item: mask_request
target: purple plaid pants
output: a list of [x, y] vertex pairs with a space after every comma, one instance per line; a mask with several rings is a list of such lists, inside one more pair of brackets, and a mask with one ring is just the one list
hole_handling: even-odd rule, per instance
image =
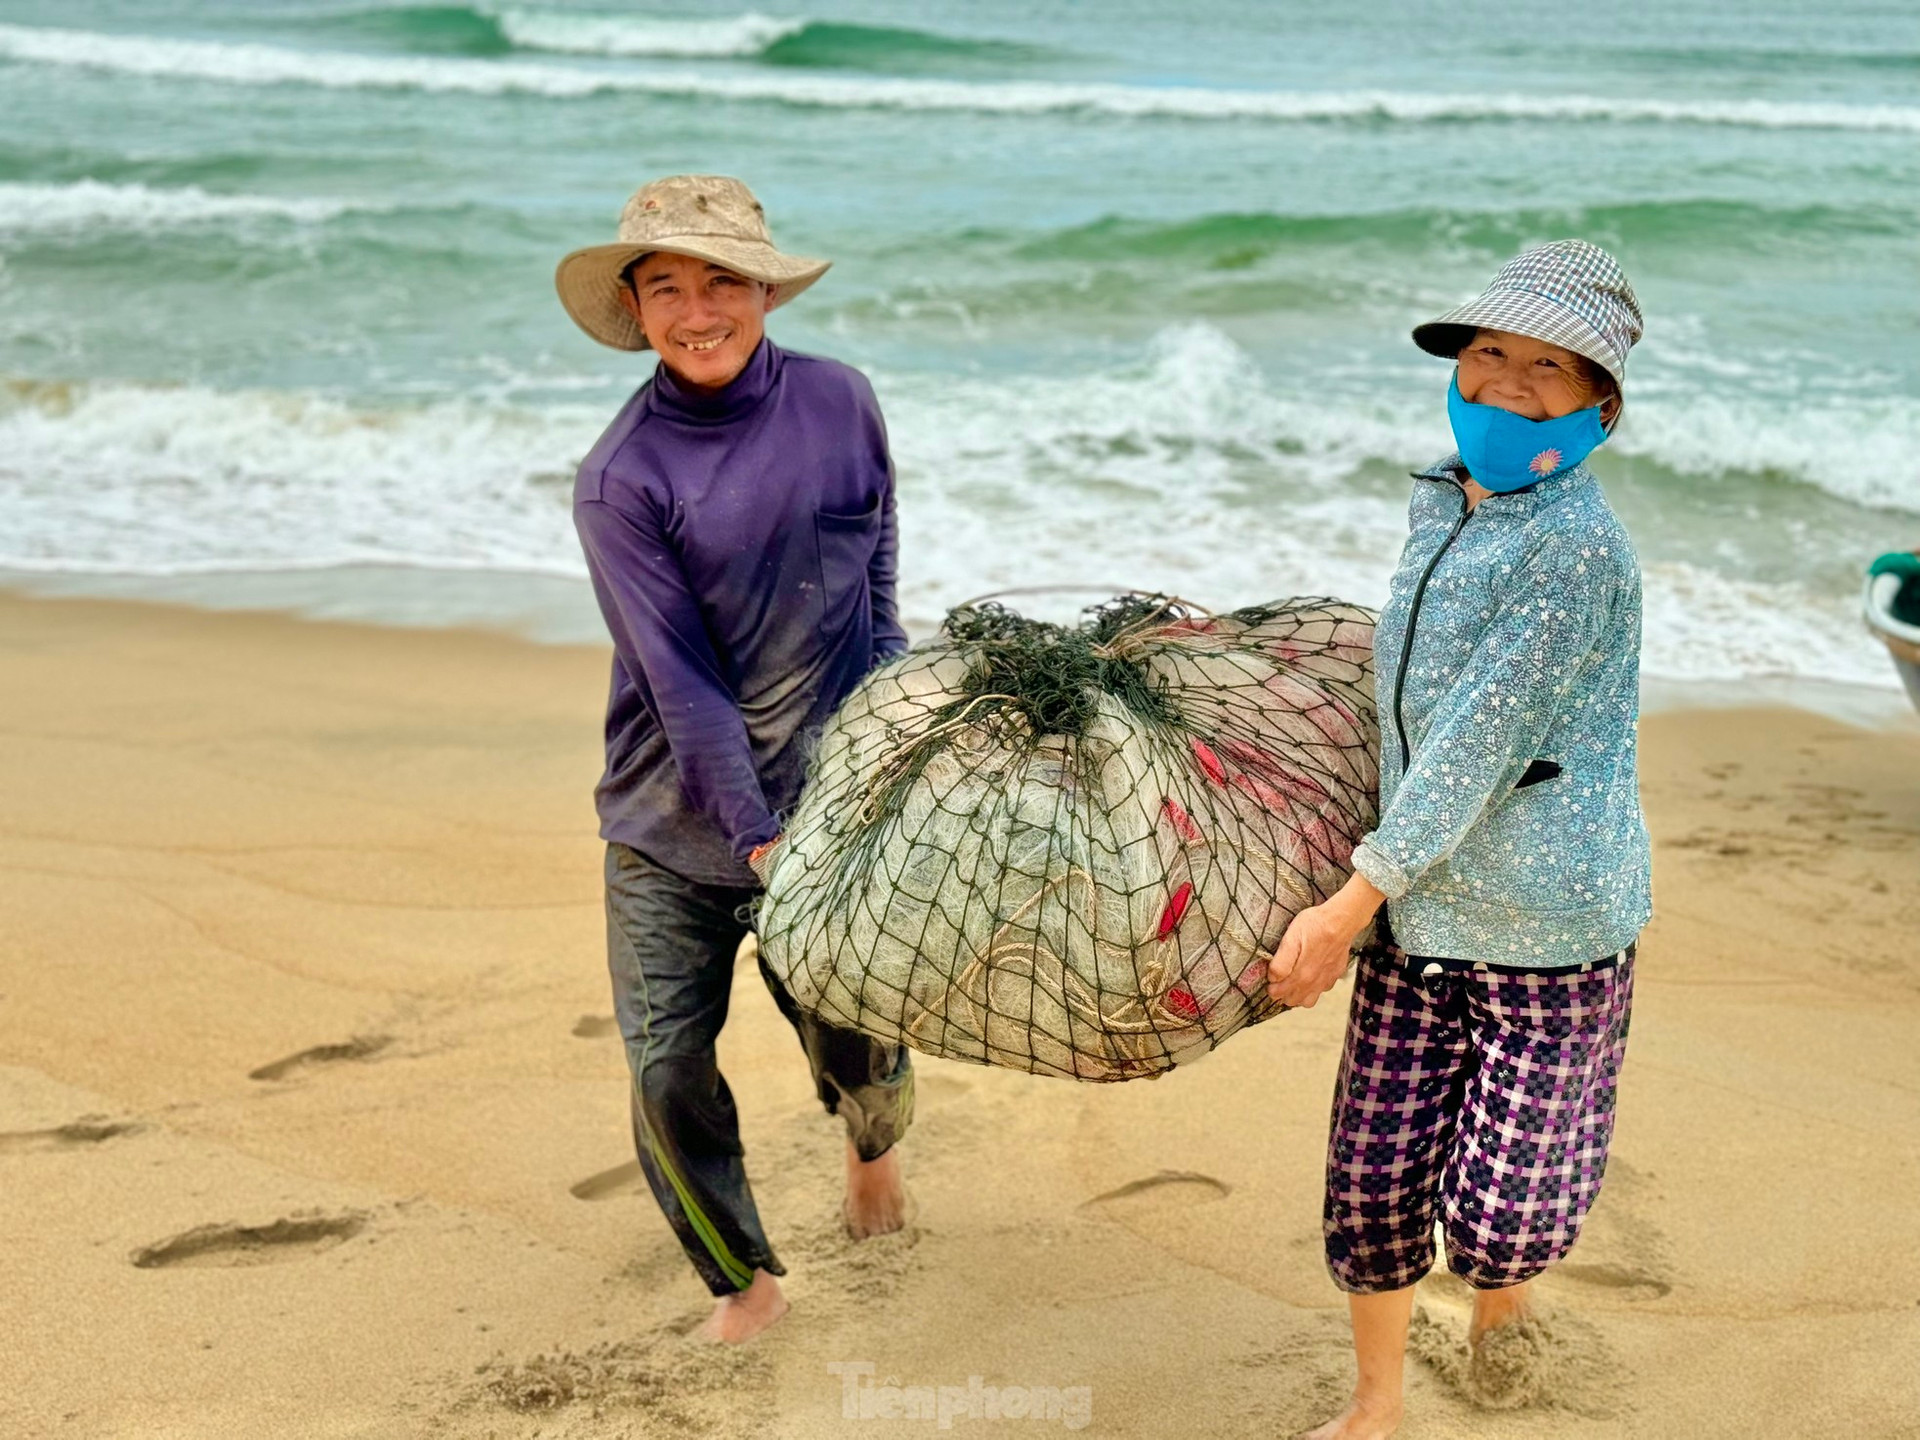
[[1634, 954], [1563, 973], [1510, 973], [1479, 967], [1414, 977], [1400, 951], [1365, 953], [1358, 962], [1344, 1052], [1334, 1098], [1324, 1215], [1325, 1252], [1335, 1283], [1350, 1293], [1378, 1293], [1413, 1285], [1434, 1263], [1436, 1219], [1445, 1238], [1449, 1268], [1476, 1289], [1504, 1288], [1533, 1278], [1570, 1250], [1600, 1186], [1613, 1126], [1616, 1084], [1628, 1030]]

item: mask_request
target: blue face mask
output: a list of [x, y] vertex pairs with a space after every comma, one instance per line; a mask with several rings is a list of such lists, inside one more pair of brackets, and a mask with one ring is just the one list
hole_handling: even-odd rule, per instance
[[1456, 374], [1449, 388], [1448, 413], [1458, 450], [1471, 477], [1490, 492], [1507, 493], [1524, 489], [1579, 463], [1608, 438], [1597, 407], [1590, 407], [1556, 419], [1537, 422], [1498, 407], [1466, 402], [1459, 389]]

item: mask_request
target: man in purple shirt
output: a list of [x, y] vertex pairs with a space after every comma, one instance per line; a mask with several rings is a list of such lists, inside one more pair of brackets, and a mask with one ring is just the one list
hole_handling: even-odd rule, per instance
[[[786, 1312], [774, 1258], [747, 1184], [733, 1098], [714, 1060], [746, 913], [803, 779], [811, 738], [871, 667], [907, 647], [894, 605], [896, 542], [892, 469], [883, 422], [869, 382], [849, 366], [780, 349], [764, 335], [764, 315], [817, 280], [828, 264], [785, 255], [773, 248], [759, 203], [736, 179], [676, 175], [641, 188], [624, 208], [617, 242], [568, 254], [555, 275], [563, 305], [590, 336], [617, 349], [655, 349], [662, 359], [578, 469], [573, 511], [596, 595], [615, 644], [604, 775], [595, 791], [606, 858], [610, 969], [631, 1073], [635, 1148], [654, 1195], [718, 1303], [704, 1333], [729, 1342], [750, 1338]], [[802, 1041], [821, 1099], [848, 1127], [846, 1221], [856, 1238], [900, 1228], [907, 1204], [894, 1145], [911, 1122], [913, 1087], [906, 1051], [803, 1015], [763, 964], [761, 973]]]

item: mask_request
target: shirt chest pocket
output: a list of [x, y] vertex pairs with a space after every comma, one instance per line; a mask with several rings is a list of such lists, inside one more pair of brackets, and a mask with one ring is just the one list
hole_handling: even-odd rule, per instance
[[866, 610], [869, 567], [882, 534], [883, 506], [877, 497], [870, 507], [858, 513], [844, 513], [820, 509], [813, 516], [819, 567], [819, 583], [814, 591], [816, 620], [830, 634]]

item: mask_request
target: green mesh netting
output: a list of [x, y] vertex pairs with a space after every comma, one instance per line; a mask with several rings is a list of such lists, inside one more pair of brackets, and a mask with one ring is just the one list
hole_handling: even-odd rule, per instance
[[1295, 912], [1328, 897], [1347, 880], [1350, 850], [1376, 821], [1378, 736], [1372, 684], [1373, 613], [1329, 599], [1295, 599], [1214, 616], [1164, 596], [1127, 596], [1091, 610], [1077, 627], [1041, 623], [988, 603], [952, 611], [937, 638], [874, 672], [829, 723], [771, 871], [758, 918], [762, 955], [800, 1004], [831, 1022], [940, 1056], [1098, 1082], [1158, 1074], [1282, 1008], [1266, 999], [1265, 962]]

